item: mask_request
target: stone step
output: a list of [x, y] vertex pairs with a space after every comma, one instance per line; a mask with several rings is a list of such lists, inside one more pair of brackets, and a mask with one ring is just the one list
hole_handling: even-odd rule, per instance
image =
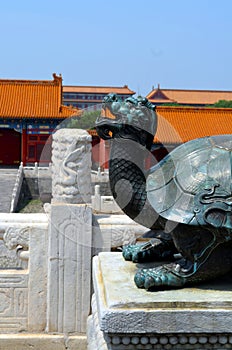
[[0, 168], [0, 212], [5, 213], [10, 212], [11, 201], [13, 189], [15, 184], [18, 168]]

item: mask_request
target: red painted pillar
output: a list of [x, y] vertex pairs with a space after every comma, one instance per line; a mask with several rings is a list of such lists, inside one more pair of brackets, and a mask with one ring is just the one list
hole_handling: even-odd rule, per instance
[[99, 164], [102, 170], [104, 169], [108, 169], [109, 165], [110, 147], [110, 146], [109, 142], [105, 141], [101, 139], [99, 145]]
[[27, 130], [26, 125], [23, 125], [22, 133], [21, 146], [21, 160], [23, 163], [23, 165], [26, 165], [27, 155]]

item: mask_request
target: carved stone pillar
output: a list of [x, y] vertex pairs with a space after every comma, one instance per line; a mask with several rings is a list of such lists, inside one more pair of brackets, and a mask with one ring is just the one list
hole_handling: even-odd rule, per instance
[[52, 152], [52, 191], [53, 203], [57, 203], [59, 202], [73, 204], [85, 204], [91, 202], [91, 137], [85, 130], [71, 129], [60, 129], [53, 135]]
[[52, 159], [53, 163], [52, 180], [52, 197], [49, 236], [48, 259], [48, 317], [47, 330], [50, 332], [58, 332], [67, 333], [76, 332], [80, 333], [86, 331], [86, 320], [89, 313], [90, 305], [91, 283], [91, 254], [92, 232], [92, 210], [88, 204], [91, 200], [91, 137], [85, 130], [67, 129], [61, 129], [54, 134], [53, 141], [53, 152]]

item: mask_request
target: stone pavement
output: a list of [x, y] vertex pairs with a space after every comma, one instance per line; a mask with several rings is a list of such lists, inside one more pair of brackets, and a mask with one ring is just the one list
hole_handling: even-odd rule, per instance
[[6, 212], [10, 213], [11, 198], [13, 189], [15, 184], [18, 167], [0, 167], [0, 212], [6, 213]]

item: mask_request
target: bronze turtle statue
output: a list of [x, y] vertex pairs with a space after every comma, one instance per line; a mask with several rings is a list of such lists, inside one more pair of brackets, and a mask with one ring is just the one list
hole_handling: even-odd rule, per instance
[[209, 280], [228, 273], [232, 267], [232, 214], [231, 209], [232, 203], [231, 180], [232, 158], [231, 154], [232, 146], [232, 135], [221, 135], [202, 138], [190, 141], [179, 146], [152, 168], [146, 169], [144, 160], [151, 149], [157, 126], [157, 120], [156, 107], [145, 98], [129, 98], [123, 101], [114, 94], [110, 94], [103, 101], [101, 115], [96, 122], [96, 129], [100, 137], [106, 140], [110, 140], [111, 153], [109, 163], [109, 174], [111, 190], [116, 201], [123, 211], [134, 220], [156, 232], [157, 237], [142, 245], [132, 245], [122, 248], [125, 259], [136, 262], [162, 260], [170, 262], [157, 267], [138, 269], [134, 278], [136, 284], [139, 288], [154, 289], [177, 288]]

